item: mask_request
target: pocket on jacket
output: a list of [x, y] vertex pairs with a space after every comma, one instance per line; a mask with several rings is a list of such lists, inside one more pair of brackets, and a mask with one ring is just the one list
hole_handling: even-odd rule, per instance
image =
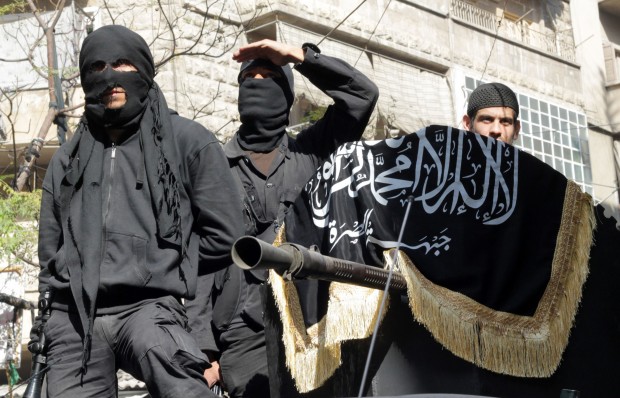
[[250, 273], [246, 273], [247, 294], [243, 303], [243, 307], [241, 311], [241, 316], [247, 325], [255, 328], [264, 329], [263, 313], [262, 298], [260, 292], [261, 284], [254, 281], [248, 277]]
[[151, 274], [147, 268], [146, 264], [147, 252], [147, 240], [138, 236], [108, 231], [106, 237], [104, 257], [102, 262], [101, 271], [101, 284], [111, 286], [117, 285], [136, 286], [145, 286], [151, 278]]
[[242, 281], [243, 277], [243, 271], [237, 266], [231, 265], [220, 273], [223, 278], [220, 292], [214, 305], [212, 318], [213, 326], [220, 332], [227, 330], [234, 318], [239, 312], [247, 294], [247, 285]]

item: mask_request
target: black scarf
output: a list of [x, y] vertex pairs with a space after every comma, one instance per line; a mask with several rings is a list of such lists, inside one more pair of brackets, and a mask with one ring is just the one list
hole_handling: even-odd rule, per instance
[[[86, 363], [89, 358], [92, 333], [100, 274], [102, 233], [102, 191], [104, 138], [101, 126], [113, 126], [124, 130], [135, 129], [140, 136], [144, 166], [137, 178], [137, 186], [142, 187], [145, 176], [151, 194], [153, 211], [156, 218], [159, 237], [178, 248], [185, 256], [186, 242], [181, 223], [182, 215], [191, 210], [182, 208], [180, 198], [183, 187], [178, 176], [178, 150], [173, 136], [170, 115], [165, 99], [158, 86], [153, 80], [153, 62], [147, 44], [140, 36], [121, 26], [106, 26], [94, 32], [85, 40], [80, 57], [80, 69], [86, 97], [95, 98], [101, 87], [107, 87], [111, 84], [122, 85], [127, 93], [127, 104], [118, 111], [110, 112], [95, 101], [87, 104], [85, 113], [72, 140], [66, 149], [70, 156], [70, 160], [61, 189], [62, 206], [61, 215], [67, 266], [71, 275], [70, 284], [84, 333], [82, 372], [86, 374]], [[100, 61], [103, 56], [108, 64], [120, 58], [126, 59], [139, 69], [140, 73], [130, 72], [100, 73], [101, 77], [92, 75], [90, 64]], [[116, 75], [122, 74], [118, 80], [105, 80]], [[140, 90], [148, 84], [146, 92], [142, 96]], [[109, 47], [117, 49], [117, 54], [112, 53]], [[124, 43], [128, 48], [120, 48], [119, 43]], [[101, 46], [109, 41], [115, 44]]]
[[277, 66], [265, 60], [256, 60], [249, 63], [244, 63], [241, 68], [240, 77], [244, 70], [256, 66], [268, 67], [275, 70], [283, 76], [279, 78], [272, 78], [258, 79], [248, 78], [244, 80], [240, 79], [238, 103], [241, 125], [236, 138], [243, 149], [258, 152], [266, 152], [276, 148], [281, 141], [285, 133], [285, 129], [289, 122], [289, 113], [294, 99], [291, 68], [287, 66], [283, 67]]

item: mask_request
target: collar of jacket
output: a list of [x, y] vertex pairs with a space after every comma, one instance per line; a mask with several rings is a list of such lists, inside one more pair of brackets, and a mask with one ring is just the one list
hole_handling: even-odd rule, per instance
[[[241, 158], [247, 156], [247, 151], [242, 148], [239, 144], [236, 138], [233, 136], [224, 146], [224, 151], [226, 156], [231, 164], [237, 161]], [[287, 159], [290, 159], [290, 147], [289, 143], [290, 137], [285, 133], [279, 147], [281, 151]]]

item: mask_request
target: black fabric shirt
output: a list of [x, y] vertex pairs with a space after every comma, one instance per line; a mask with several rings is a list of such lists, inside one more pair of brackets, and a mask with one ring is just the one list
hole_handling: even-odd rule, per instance
[[[136, 176], [143, 165], [138, 134], [134, 134], [118, 144], [107, 144], [104, 153], [104, 176], [102, 182], [103, 207], [101, 213], [91, 216], [104, 218], [103, 253], [97, 308], [97, 314], [114, 313], [148, 299], [169, 295], [179, 298], [192, 298], [195, 294], [199, 266], [214, 272], [230, 264], [230, 249], [234, 241], [242, 234], [243, 225], [239, 217], [242, 205], [228, 199], [239, 195], [219, 143], [213, 134], [197, 123], [173, 114], [171, 120], [180, 155], [179, 174], [188, 194], [180, 196], [182, 201], [189, 201], [193, 220], [184, 220], [193, 226], [186, 258], [182, 258], [181, 252], [157, 240], [157, 226], [147, 185], [136, 187]], [[63, 261], [64, 246], [59, 214], [61, 201], [59, 188], [69, 163], [67, 154], [62, 146], [54, 155], [44, 181], [40, 223], [39, 255], [41, 264], [40, 291], [48, 284], [54, 287], [55, 295], [52, 308], [67, 310], [72, 302], [67, 268]]]

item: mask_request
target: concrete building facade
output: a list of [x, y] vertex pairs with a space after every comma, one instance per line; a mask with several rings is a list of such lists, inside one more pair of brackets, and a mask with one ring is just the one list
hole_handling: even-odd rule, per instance
[[[620, 97], [620, 6], [618, 1], [514, 0], [351, 0], [303, 2], [288, 0], [249, 0], [193, 2], [166, 1], [149, 4], [89, 1], [67, 3], [56, 34], [63, 77], [75, 75], [79, 45], [87, 30], [109, 23], [125, 24], [143, 35], [152, 45], [158, 63], [176, 55], [159, 68], [157, 80], [165, 90], [170, 106], [206, 125], [225, 143], [238, 126], [236, 106], [238, 65], [230, 58], [233, 50], [245, 43], [267, 37], [297, 45], [307, 42], [320, 43], [323, 52], [343, 58], [369, 75], [380, 87], [381, 97], [365, 138], [380, 138], [409, 133], [431, 123], [459, 126], [469, 93], [482, 81], [500, 81], [512, 87], [519, 95], [524, 130], [516, 145], [544, 161], [577, 182], [598, 201], [605, 201], [618, 216], [618, 201]], [[4, 89], [22, 85], [20, 109], [12, 115], [18, 143], [29, 143], [47, 112], [46, 81], [26, 62], [4, 64], [1, 84]], [[328, 99], [297, 74], [296, 88], [297, 98], [292, 115], [293, 131], [310, 111], [328, 105]], [[28, 27], [33, 33], [19, 44], [23, 48], [36, 37], [37, 23], [29, 12], [2, 16], [5, 37], [0, 42], [4, 54], [17, 54], [16, 42], [7, 31], [10, 26]], [[78, 79], [63, 80], [67, 106], [81, 102]], [[7, 135], [4, 164], [10, 163], [10, 140]], [[55, 136], [53, 127], [45, 140], [53, 144]], [[38, 164], [45, 168], [45, 156]], [[3, 129], [8, 132], [6, 115]]]
[[[341, 0], [313, 1], [275, 0], [170, 0], [153, 2], [80, 0], [66, 3], [56, 30], [58, 66], [66, 106], [79, 105], [82, 99], [76, 72], [79, 44], [88, 31], [110, 22], [127, 26], [144, 36], [151, 45], [159, 66], [156, 81], [162, 86], [170, 107], [208, 127], [225, 143], [239, 126], [236, 103], [238, 64], [231, 59], [232, 52], [244, 43], [269, 38], [300, 46], [306, 42], [317, 43], [324, 54], [339, 56], [364, 72], [380, 87], [380, 99], [364, 138], [380, 139], [410, 133], [432, 123], [460, 127], [469, 94], [480, 82], [497, 81], [510, 85], [519, 96], [522, 131], [516, 145], [577, 182], [598, 202], [603, 204], [620, 221], [620, 0]], [[39, 132], [49, 106], [48, 83], [45, 77], [45, 45], [31, 46], [42, 33], [33, 13], [15, 10], [0, 17], [0, 87], [5, 94], [0, 101], [0, 165], [6, 174], [16, 170], [14, 162]], [[291, 135], [302, 128], [308, 116], [329, 104], [329, 98], [296, 73], [296, 98], [291, 119]], [[39, 185], [49, 157], [59, 145], [55, 126], [48, 133], [30, 185]], [[75, 126], [80, 109], [70, 111], [69, 127]], [[51, 19], [55, 12], [50, 8], [41, 10], [41, 17]], [[42, 67], [34, 69], [29, 59]], [[1, 7], [12, 1], [0, 1]]]

